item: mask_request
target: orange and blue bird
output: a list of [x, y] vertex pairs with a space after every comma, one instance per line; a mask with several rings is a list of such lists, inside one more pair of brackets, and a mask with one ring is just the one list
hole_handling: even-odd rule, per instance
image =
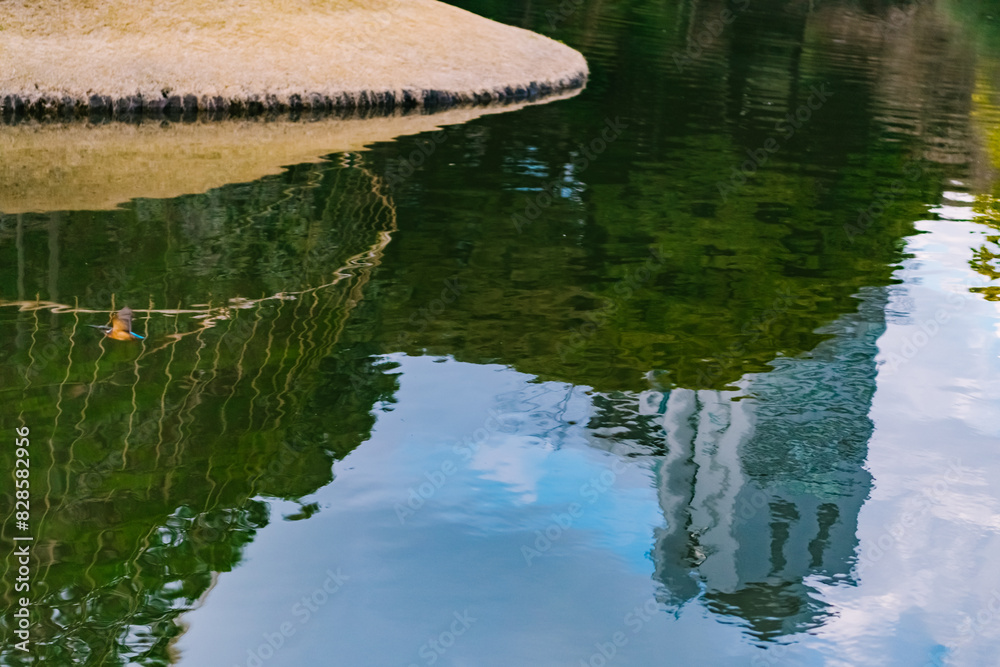
[[90, 325], [103, 331], [107, 337], [117, 340], [141, 340], [145, 337], [132, 332], [132, 321], [133, 313], [130, 308], [124, 307], [116, 313], [112, 313], [110, 325]]

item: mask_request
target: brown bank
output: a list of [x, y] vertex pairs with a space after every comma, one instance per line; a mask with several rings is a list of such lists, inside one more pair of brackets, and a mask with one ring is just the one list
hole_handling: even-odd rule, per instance
[[587, 74], [586, 60], [575, 50], [530, 31], [503, 25], [433, 0], [42, 0], [5, 0], [0, 3], [0, 106], [4, 115], [41, 117], [96, 114], [122, 116], [156, 112], [234, 111], [238, 114], [275, 110], [436, 106], [528, 99], [584, 85]]

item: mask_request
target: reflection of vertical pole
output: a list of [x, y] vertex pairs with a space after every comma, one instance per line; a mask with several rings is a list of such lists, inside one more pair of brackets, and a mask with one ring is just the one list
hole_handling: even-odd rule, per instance
[[[204, 379], [204, 386], [209, 386], [218, 376], [218, 372], [221, 356], [221, 349], [222, 341], [228, 330], [216, 338], [216, 348], [214, 356], [211, 363], [211, 374], [208, 378]], [[212, 475], [214, 457], [210, 456], [207, 463], [205, 474], [205, 480], [211, 485], [207, 493], [203, 512], [208, 511], [212, 497], [215, 492], [217, 485]], [[223, 435], [225, 428], [225, 423], [223, 429], [219, 434], [217, 441], [223, 443]]]
[[[262, 392], [257, 386], [257, 382], [263, 373], [264, 369], [270, 361], [275, 325], [280, 319], [280, 313], [286, 300], [281, 299], [269, 330], [265, 357], [257, 374], [251, 382], [251, 386], [255, 392], [250, 402], [251, 408], [249, 423], [250, 432], [263, 432], [268, 419], [268, 412], [266, 408], [260, 429], [253, 429], [253, 411], [254, 405], [261, 396]], [[251, 458], [248, 463], [256, 466], [255, 471], [245, 467], [246, 472], [254, 474], [249, 484], [252, 491], [251, 496], [256, 495], [256, 484], [266, 471], [266, 466], [258, 465], [259, 461]]]
[[[21, 214], [16, 215], [16, 230], [15, 243], [17, 255], [17, 295], [18, 301], [25, 302], [25, 288], [24, 284], [25, 262], [23, 223], [23, 218]], [[18, 350], [22, 349], [24, 337], [26, 330], [23, 317], [17, 316], [17, 331], [15, 349]]]
[[[270, 361], [274, 339], [274, 331], [276, 324], [280, 321], [281, 311], [285, 303], [285, 299], [280, 299], [278, 308], [273, 318], [268, 334], [265, 357], [261, 364], [257, 374], [251, 382], [251, 386], [255, 392], [251, 402], [250, 421], [249, 426], [253, 431], [253, 418], [254, 404], [262, 397], [262, 392], [257, 383]], [[268, 419], [269, 412], [265, 406], [264, 413], [264, 417], [259, 431], [263, 431]]]
[[[73, 440], [68, 449], [69, 455], [66, 468], [67, 474], [64, 486], [67, 492], [71, 488], [72, 469], [72, 465], [74, 461], [74, 449], [75, 443], [79, 440], [79, 436]], [[79, 315], [78, 311], [79, 307], [78, 301], [78, 297], [74, 297], [74, 319], [73, 334], [70, 339], [71, 351], [75, 345], [75, 338], [79, 321]], [[76, 429], [79, 430], [79, 421], [76, 425]]]
[[[53, 302], [58, 302], [59, 254], [59, 214], [54, 212], [49, 215], [48, 234], [49, 259], [48, 264], [48, 282], [49, 300]], [[51, 317], [53, 328], [55, 327], [58, 315], [52, 310]]]
[[[192, 371], [188, 376], [190, 381], [188, 390], [180, 403], [176, 445], [172, 458], [172, 468], [176, 467], [179, 462], [179, 457], [184, 450], [186, 436], [184, 427], [193, 423], [193, 409], [197, 404], [197, 392], [200, 388], [194, 378], [194, 374], [200, 362], [201, 336], [204, 331], [204, 327], [198, 331], [196, 338], [199, 345]], [[177, 309], [180, 310], [180, 302]]]
[[[334, 220], [338, 219], [340, 205], [344, 198], [331, 196], [327, 200], [323, 212], [323, 218], [329, 220]], [[334, 181], [330, 190], [331, 193], [339, 191], [341, 179], [346, 170], [342, 168], [335, 170]]]
[[[149, 295], [145, 317], [143, 321], [143, 348], [142, 352], [139, 356], [140, 359], [149, 352], [148, 343], [149, 345], [149, 321], [154, 308], [154, 301], [152, 295]], [[152, 498], [152, 492], [153, 476], [150, 474], [150, 481], [147, 490], [147, 498]], [[138, 373], [138, 358], [136, 364], [136, 373]], [[146, 427], [147, 423], [142, 425]]]
[[131, 578], [133, 583], [133, 595], [129, 595], [130, 606], [129, 613], [117, 625], [118, 631], [109, 633], [113, 636], [117, 636], [121, 634], [120, 630], [132, 625], [135, 617], [144, 601], [143, 595], [134, 594], [145, 589], [141, 582], [142, 568], [140, 557], [149, 550], [151, 537], [159, 527], [155, 522], [139, 542], [131, 556], [126, 562], [135, 570]]
[[[132, 409], [129, 415], [128, 429], [124, 439], [122, 455], [122, 470], [125, 470], [127, 466], [127, 455], [130, 443], [130, 439], [134, 429], [134, 419], [138, 409], [136, 388], [140, 380], [140, 361], [148, 350], [144, 338], [142, 351], [138, 354], [133, 363], [134, 379], [131, 389], [131, 405]], [[148, 325], [149, 313], [153, 308], [153, 302], [150, 297], [146, 319], [146, 332], [148, 335]]]
[[[251, 387], [255, 389], [255, 393], [251, 401], [251, 410], [256, 401], [261, 397], [262, 393], [260, 389], [256, 387], [257, 380], [261, 377], [264, 369], [270, 362], [274, 337], [274, 330], [276, 325], [280, 320], [280, 314], [286, 299], [281, 299], [269, 330], [266, 348], [266, 354], [257, 375], [251, 383]], [[266, 470], [265, 466], [259, 465], [255, 474], [250, 483], [251, 489], [255, 490], [258, 481], [264, 474]], [[265, 403], [264, 414], [260, 429], [256, 429], [256, 432], [263, 432], [268, 421], [269, 411]], [[249, 425], [254, 432], [252, 416]], [[257, 464], [257, 460], [251, 462]]]
[[[299, 320], [298, 313], [304, 299], [305, 294], [301, 294], [296, 300], [291, 319], [289, 335], [285, 339], [284, 352], [273, 375], [272, 382], [273, 391], [278, 401], [275, 418], [274, 427], [279, 428], [285, 414], [284, 407], [284, 393], [277, 385], [290, 350], [292, 338]], [[284, 387], [287, 392], [292, 372], [301, 357], [302, 349], [300, 348], [297, 358], [290, 366], [285, 375], [285, 382]], [[303, 320], [303, 331], [308, 325], [308, 321]]]
[[70, 458], [73, 459], [73, 454], [76, 443], [80, 441], [86, 434], [85, 429], [82, 427], [86, 420], [86, 414], [89, 407], [89, 402], [98, 378], [100, 367], [100, 363], [105, 352], [104, 343], [104, 338], [102, 335], [97, 342], [101, 350], [100, 354], [94, 363], [94, 371], [90, 381], [81, 411], [80, 417], [75, 426], [78, 435], [70, 446]]
[[[38, 308], [34, 307], [32, 311], [33, 324], [31, 334], [31, 343], [28, 349], [27, 355], [30, 362], [25, 370], [26, 383], [25, 392], [32, 385], [32, 373], [34, 370], [34, 358], [33, 353], [37, 338], [36, 337], [39, 325], [38, 320]], [[36, 293], [36, 306], [39, 299], [39, 295]]]
[[[330, 313], [335, 314], [340, 306], [346, 294], [349, 283], [345, 281], [343, 288], [337, 294], [329, 299], [330, 303], [329, 308], [324, 309], [325, 316], [322, 322], [324, 326], [322, 330], [323, 335], [321, 343], [313, 347], [315, 351], [312, 356], [317, 365], [329, 351], [333, 350], [333, 346], [337, 344], [338, 337], [336, 327], [332, 326], [330, 320]], [[313, 367], [314, 363], [310, 358], [310, 367]]]
[[[320, 306], [321, 295], [318, 291], [313, 294], [314, 301], [310, 313], [310, 322], [314, 325], [308, 331], [308, 338], [303, 341], [304, 348], [303, 352], [302, 365], [305, 368], [309, 368], [309, 361], [312, 351], [316, 350], [316, 333], [321, 330], [321, 322], [320, 317], [324, 312], [324, 308]], [[330, 298], [328, 300], [332, 303], [334, 299]], [[319, 310], [317, 314], [317, 307]]]
[[23, 216], [19, 213], [16, 217], [17, 222], [16, 229], [16, 238], [17, 260], [18, 265], [17, 274], [17, 292], [19, 301], [25, 301], [25, 288], [24, 284], [25, 264], [24, 248], [23, 227]]
[[[224, 416], [229, 402], [235, 394], [237, 387], [242, 380], [244, 373], [244, 360], [250, 344], [256, 336], [256, 332], [262, 316], [262, 308], [258, 307], [255, 314], [254, 323], [249, 336], [245, 340], [236, 364], [237, 370], [237, 378], [233, 385], [232, 390], [226, 400], [222, 407], [222, 412]], [[252, 404], [251, 406], [251, 415], [252, 413]]]
[[[200, 396], [203, 386], [199, 381], [196, 375], [199, 369], [201, 361], [201, 351], [205, 345], [201, 340], [207, 328], [203, 327], [197, 331], [195, 338], [198, 344], [196, 350], [195, 361], [188, 376], [189, 382], [189, 389], [180, 406], [177, 436], [177, 445], [173, 457], [175, 465], [182, 450], [191, 431], [185, 432], [185, 428], [190, 426], [194, 421], [193, 413], [195, 408], [200, 402]], [[180, 303], [177, 308], [180, 310]]]
[[[52, 481], [52, 473], [56, 467], [56, 459], [54, 441], [58, 432], [58, 426], [61, 419], [64, 390], [71, 374], [74, 339], [79, 321], [79, 314], [74, 311], [74, 323], [72, 333], [69, 340], [70, 345], [67, 354], [65, 375], [59, 385], [56, 406], [56, 414], [53, 421], [52, 432], [49, 441], [50, 465], [46, 475], [46, 489], [44, 499], [44, 511], [39, 523], [38, 531], [39, 535], [43, 534], [43, 527], [52, 504], [50, 500], [50, 494], [55, 486]], [[53, 562], [50, 558], [46, 566], [45, 572], [40, 579], [44, 581]], [[68, 495], [64, 490], [59, 506], [60, 510], [65, 505]], [[72, 456], [66, 465], [67, 483], [65, 489], [69, 488], [68, 482], [69, 478], [69, 468], [72, 462]], [[52, 317], [56, 317], [55, 312]]]
[[[170, 344], [171, 353], [165, 368], [165, 373], [167, 380], [164, 385], [160, 403], [161, 407], [161, 413], [158, 422], [158, 441], [156, 449], [156, 464], [159, 468], [159, 460], [161, 455], [160, 448], [164, 442], [163, 428], [166, 417], [166, 407], [165, 402], [169, 386], [172, 382], [173, 378], [170, 370], [179, 340], [178, 336], [179, 328], [179, 309], [175, 314], [174, 327], [174, 335]], [[176, 466], [176, 461], [174, 465], [170, 465], [164, 481], [164, 500], [169, 500], [170, 485], [172, 477], [172, 473]]]
[[[97, 583], [91, 574], [91, 570], [95, 566], [102, 548], [102, 542], [105, 534], [111, 531], [111, 528], [105, 528], [104, 530], [100, 531], [96, 537], [96, 543], [93, 557], [90, 563], [84, 571], [84, 575], [89, 581], [90, 588], [97, 588]], [[104, 663], [96, 663], [100, 665]]]
[[[148, 549], [150, 542], [149, 538], [157, 530], [158, 526], [154, 524], [144, 536], [131, 557], [126, 562], [135, 566], [135, 573], [132, 577], [134, 586], [128, 598], [129, 609], [107, 634], [108, 638], [105, 651], [101, 655], [93, 664], [105, 665], [112, 656], [117, 657], [122, 653], [118, 643], [118, 638], [123, 635], [122, 630], [132, 625], [140, 607], [145, 600], [143, 596], [138, 594], [144, 588], [139, 580], [141, 575], [141, 568], [138, 563], [138, 558]], [[94, 564], [96, 562], [101, 550], [99, 548], [95, 555]]]
[[279, 409], [283, 408], [284, 402], [284, 395], [291, 395], [291, 386], [293, 378], [297, 375], [299, 369], [304, 363], [309, 353], [309, 349], [313, 349], [313, 332], [317, 329], [316, 308], [319, 302], [319, 296], [317, 292], [312, 292], [313, 302], [306, 319], [303, 323], [303, 327], [302, 332], [299, 337], [300, 348], [295, 364], [291, 367], [286, 375], [283, 391], [279, 395], [280, 398]]
[[[228, 420], [226, 416], [226, 407], [233, 394], [241, 376], [241, 369], [237, 369], [237, 379], [233, 382], [228, 395], [220, 408], [220, 423], [223, 425], [219, 436], [221, 441], [222, 436], [228, 431]], [[221, 353], [222, 343], [238, 325], [239, 309], [233, 309], [231, 318], [227, 327], [226, 331], [219, 336], [217, 346], [217, 357], [215, 367], [217, 368], [221, 360]], [[246, 341], [244, 339], [243, 348], [245, 350]]]
[[[328, 355], [337, 337], [335, 332], [329, 324], [329, 313], [335, 310], [338, 306], [337, 296], [345, 294], [349, 282], [345, 281], [343, 285], [338, 285], [340, 289], [328, 296], [329, 306], [320, 307], [317, 315], [315, 311], [320, 299], [319, 293], [314, 293], [314, 306], [310, 313], [310, 321], [312, 325], [308, 330], [308, 337], [305, 346], [305, 353], [301, 361], [301, 367], [307, 369], [314, 369], [319, 362]], [[322, 332], [322, 341], [317, 344], [317, 332]]]
[[[215, 354], [212, 359], [210, 368], [211, 374], [207, 377], [202, 380], [206, 386], [214, 381], [218, 374], [218, 370], [221, 352], [221, 345], [223, 334], [217, 337]], [[211, 311], [211, 301], [209, 304], [209, 311]]]
[[153, 310], [154, 302], [151, 294], [148, 300], [147, 312], [145, 313], [145, 317], [143, 321], [143, 332], [144, 340], [149, 340], [149, 321], [151, 317]]
[[[236, 363], [237, 375], [224, 402], [220, 408], [220, 420], [222, 427], [218, 438], [221, 443], [228, 429], [227, 407], [230, 401], [236, 393], [237, 388], [243, 377], [243, 362], [247, 348], [255, 334], [258, 320], [256, 318], [249, 335], [243, 340], [239, 355]], [[223, 339], [241, 324], [239, 318], [244, 309], [234, 308], [232, 318], [226, 332], [219, 339], [220, 346]], [[232, 479], [233, 475], [231, 467], [227, 469], [228, 475], [220, 487], [218, 494], [220, 498], [225, 488]], [[257, 309], [258, 317], [261, 311]]]

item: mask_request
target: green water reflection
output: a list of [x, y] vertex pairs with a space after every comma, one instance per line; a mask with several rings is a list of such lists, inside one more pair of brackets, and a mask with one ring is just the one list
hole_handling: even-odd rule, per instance
[[[391, 410], [397, 383], [386, 353], [443, 355], [465, 362], [502, 364], [536, 377], [592, 388], [598, 415], [586, 428], [643, 456], [655, 457], [667, 528], [649, 539], [664, 604], [677, 605], [704, 593], [710, 610], [741, 621], [755, 639], [766, 641], [822, 624], [825, 611], [805, 582], [810, 575], [850, 579], [858, 512], [872, 481], [864, 469], [877, 338], [884, 326], [885, 292], [905, 238], [951, 178], [976, 180], [970, 110], [979, 64], [944, 6], [883, 4], [868, 12], [836, 3], [791, 11], [758, 4], [589, 2], [562, 17], [521, 2], [455, 4], [553, 35], [584, 51], [594, 74], [586, 92], [577, 99], [482, 119], [437, 135], [407, 138], [249, 183], [166, 201], [139, 200], [114, 211], [0, 216], [1, 428], [31, 427], [37, 657], [49, 664], [170, 664], [181, 617], [242, 559], [242, 548], [271, 520], [264, 497], [299, 500], [334, 480], [330, 467], [369, 438], [377, 409]], [[721, 562], [717, 526], [704, 525], [692, 498], [711, 480], [699, 474], [698, 451], [715, 442], [743, 409], [756, 421], [737, 438], [746, 485], [733, 491], [732, 507], [753, 507], [725, 537], [743, 548], [735, 562]], [[113, 304], [132, 306], [143, 344], [113, 344], [87, 325], [104, 323]], [[737, 18], [698, 49], [687, 48], [725, 10]], [[995, 250], [982, 249], [971, 261], [996, 280]], [[28, 658], [5, 646], [3, 664], [29, 664]], [[3, 577], [4, 607], [14, 604], [9, 570]], [[12, 452], [3, 449], [0, 462], [12, 469]], [[652, 407], [636, 414], [636, 396]]]

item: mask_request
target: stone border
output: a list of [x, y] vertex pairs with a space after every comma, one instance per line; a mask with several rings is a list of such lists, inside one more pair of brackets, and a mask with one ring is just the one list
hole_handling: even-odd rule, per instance
[[151, 98], [135, 95], [116, 99], [105, 95], [93, 95], [84, 100], [42, 94], [34, 99], [9, 94], [0, 97], [0, 124], [15, 124], [24, 120], [64, 120], [85, 119], [95, 122], [110, 120], [135, 121], [146, 119], [163, 119], [173, 121], [216, 120], [288, 115], [294, 120], [303, 115], [310, 115], [316, 118], [332, 115], [347, 117], [367, 117], [416, 110], [431, 112], [458, 106], [475, 106], [533, 101], [559, 92], [583, 88], [587, 78], [581, 74], [556, 86], [548, 83], [531, 82], [528, 86], [511, 86], [478, 94], [450, 92], [441, 90], [362, 92], [356, 96], [342, 94], [335, 96], [319, 93], [292, 96], [286, 101], [274, 95], [227, 99], [220, 96], [173, 95]]

